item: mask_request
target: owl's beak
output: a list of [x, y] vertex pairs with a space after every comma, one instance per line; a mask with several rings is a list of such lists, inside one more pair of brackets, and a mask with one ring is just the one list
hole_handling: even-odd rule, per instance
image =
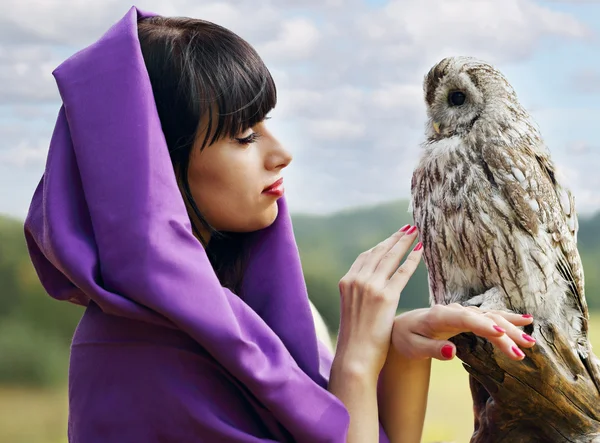
[[440, 134], [440, 124], [437, 122], [433, 122], [432, 125], [434, 130], [436, 134]]

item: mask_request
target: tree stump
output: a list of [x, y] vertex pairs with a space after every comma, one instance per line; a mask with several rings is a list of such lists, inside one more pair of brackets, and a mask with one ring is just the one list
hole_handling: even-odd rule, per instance
[[470, 443], [517, 443], [600, 442], [600, 395], [581, 361], [570, 347], [563, 334], [551, 324], [536, 322], [524, 329], [538, 341], [532, 349], [522, 349], [527, 356], [521, 361], [511, 360], [486, 340], [471, 333], [460, 334], [451, 339], [457, 345], [457, 355], [468, 372], [474, 407], [474, 431]]

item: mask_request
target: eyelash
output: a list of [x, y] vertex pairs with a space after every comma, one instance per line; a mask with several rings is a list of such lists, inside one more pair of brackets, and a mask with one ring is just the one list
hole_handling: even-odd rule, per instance
[[[255, 142], [262, 135], [256, 132], [253, 132], [253, 133], [246, 137], [242, 138], [235, 138], [235, 139], [239, 144], [244, 145], [248, 145]], [[266, 116], [263, 120], [267, 120], [271, 118], [270, 116]]]
[[247, 145], [256, 142], [256, 141], [260, 136], [261, 135], [255, 132], [254, 132], [249, 135], [249, 136], [242, 138], [236, 138], [236, 140], [239, 144], [243, 145]]

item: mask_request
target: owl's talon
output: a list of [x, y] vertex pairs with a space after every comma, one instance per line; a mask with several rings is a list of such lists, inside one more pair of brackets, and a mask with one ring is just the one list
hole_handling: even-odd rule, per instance
[[503, 297], [501, 291], [495, 287], [488, 290], [482, 294], [475, 296], [463, 302], [463, 306], [468, 307], [476, 307], [482, 310], [486, 311], [499, 310], [504, 311], [508, 311], [504, 303]]

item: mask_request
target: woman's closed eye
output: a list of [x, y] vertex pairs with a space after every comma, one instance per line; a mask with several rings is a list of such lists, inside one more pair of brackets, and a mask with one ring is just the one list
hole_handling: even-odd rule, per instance
[[252, 133], [245, 137], [241, 138], [235, 138], [235, 139], [239, 144], [244, 145], [248, 145], [255, 142], [260, 136], [260, 134], [256, 132], [252, 132]]

